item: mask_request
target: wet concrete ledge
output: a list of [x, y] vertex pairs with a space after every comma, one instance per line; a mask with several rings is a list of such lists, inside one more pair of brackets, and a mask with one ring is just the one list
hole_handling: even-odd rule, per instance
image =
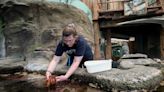
[[[160, 83], [163, 79], [163, 75], [161, 70], [152, 67], [140, 66], [136, 65], [134, 68], [126, 70], [124, 70], [113, 68], [112, 70], [96, 73], [91, 74], [86, 71], [86, 69], [78, 69], [75, 73], [70, 79], [76, 81], [80, 82], [81, 83], [85, 83], [91, 86], [102, 89], [106, 91], [111, 91], [112, 89], [123, 90], [141, 90], [143, 89], [150, 90], [154, 88], [158, 85], [160, 84]], [[55, 74], [65, 74], [68, 69], [68, 67], [62, 67], [60, 66], [56, 69]]]

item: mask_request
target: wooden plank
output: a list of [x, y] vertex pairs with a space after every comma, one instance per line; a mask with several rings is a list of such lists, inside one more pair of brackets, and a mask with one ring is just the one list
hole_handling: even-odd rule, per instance
[[114, 10], [100, 10], [99, 13], [106, 13], [119, 12], [123, 12], [125, 10], [123, 9], [118, 9]]
[[101, 2], [101, 10], [107, 10], [107, 0], [101, 0], [100, 4]]
[[123, 10], [124, 8], [124, 2], [120, 1], [110, 0], [112, 2], [108, 3], [108, 10], [114, 10], [112, 11], [117, 10]]
[[[102, 4], [115, 2], [128, 2], [132, 0], [108, 0], [105, 2], [99, 2]], [[104, 0], [100, 0], [102, 1]]]
[[160, 33], [160, 46], [161, 58], [162, 59], [164, 60], [164, 29], [162, 29]]

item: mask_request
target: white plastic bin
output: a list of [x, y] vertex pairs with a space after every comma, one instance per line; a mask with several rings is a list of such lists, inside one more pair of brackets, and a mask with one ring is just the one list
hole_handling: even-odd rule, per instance
[[112, 60], [111, 59], [109, 60], [92, 60], [84, 62], [85, 67], [86, 66], [88, 73], [93, 73], [100, 72], [108, 70], [111, 70], [112, 66]]

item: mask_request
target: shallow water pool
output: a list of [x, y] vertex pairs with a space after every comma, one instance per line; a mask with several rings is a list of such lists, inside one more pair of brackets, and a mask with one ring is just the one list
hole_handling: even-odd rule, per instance
[[[106, 92], [99, 89], [93, 88], [84, 84], [81, 84], [76, 82], [70, 81], [68, 81], [57, 83], [57, 85], [54, 85], [50, 87], [46, 87], [46, 85], [45, 76], [37, 74], [15, 74], [13, 75], [9, 74], [7, 75], [0, 75], [0, 92]], [[160, 86], [156, 89], [152, 91], [152, 89], [151, 92], [164, 92], [164, 80], [162, 83], [161, 81], [161, 86]], [[150, 92], [151, 91], [146, 90], [142, 90], [142, 91], [131, 91], [133, 92]], [[122, 91], [114, 90], [110, 92], [122, 92]], [[132, 92], [130, 91], [123, 91], [124, 92]]]
[[57, 85], [54, 85], [50, 87], [46, 87], [45, 78], [41, 77], [38, 77], [38, 75], [32, 75], [32, 77], [28, 76], [20, 75], [2, 75], [4, 76], [0, 76], [0, 92], [104, 92], [100, 90], [95, 88], [90, 87], [86, 85], [68, 81], [57, 83]]

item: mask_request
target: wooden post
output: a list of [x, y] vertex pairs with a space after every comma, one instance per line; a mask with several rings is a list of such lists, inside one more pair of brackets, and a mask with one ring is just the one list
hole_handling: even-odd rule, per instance
[[160, 46], [161, 58], [162, 59], [164, 60], [164, 39], [163, 41], [164, 37], [164, 29], [162, 29], [160, 33]]
[[95, 49], [94, 52], [94, 59], [100, 59], [101, 58], [100, 51], [100, 44], [99, 46], [100, 40], [100, 36], [99, 29], [99, 25], [98, 21], [93, 21], [94, 33]]
[[93, 20], [98, 20], [100, 7], [101, 7], [99, 4], [99, 0], [95, 0], [92, 2], [93, 4], [92, 3], [93, 7]]
[[99, 1], [98, 0], [94, 0], [92, 3], [94, 4], [92, 4], [93, 6], [93, 21], [94, 35], [95, 46], [94, 55], [94, 59], [100, 59], [101, 58], [100, 51], [100, 43], [99, 45], [100, 41], [100, 30], [98, 20], [99, 15], [98, 11], [100, 10], [99, 3]]
[[105, 52], [105, 59], [112, 59], [112, 49], [111, 36], [111, 31], [109, 30], [107, 30], [105, 36], [106, 41]]

